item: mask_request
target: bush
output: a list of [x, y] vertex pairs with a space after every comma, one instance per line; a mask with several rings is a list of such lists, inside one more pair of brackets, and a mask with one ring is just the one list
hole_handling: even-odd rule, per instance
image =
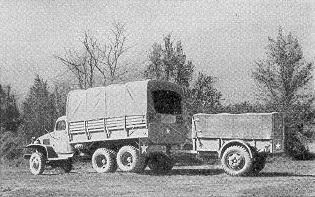
[[286, 136], [285, 143], [286, 151], [288, 155], [294, 159], [299, 160], [307, 160], [311, 158], [311, 156], [309, 152], [307, 144], [308, 142], [307, 138], [304, 135], [297, 131], [294, 131], [294, 129], [289, 129]]
[[6, 160], [12, 160], [17, 159], [21, 157], [23, 153], [22, 143], [22, 137], [13, 133], [9, 131], [5, 131], [7, 132], [2, 133], [0, 137], [0, 158]]

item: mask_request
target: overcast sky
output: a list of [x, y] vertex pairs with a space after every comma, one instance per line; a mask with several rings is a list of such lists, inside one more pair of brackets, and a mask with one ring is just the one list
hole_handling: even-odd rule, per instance
[[80, 40], [85, 30], [89, 30], [100, 40], [105, 39], [111, 24], [114, 20], [124, 22], [129, 34], [128, 43], [132, 48], [127, 55], [126, 59], [130, 62], [141, 67], [147, 58], [148, 52], [154, 42], [161, 42], [164, 36], [171, 32], [174, 39], [182, 41], [186, 55], [196, 66], [196, 71], [201, 71], [217, 77], [217, 86], [222, 92], [227, 103], [254, 99], [255, 86], [250, 74], [256, 60], [263, 58], [268, 36], [276, 37], [279, 25], [283, 27], [285, 33], [290, 31], [300, 39], [307, 60], [313, 61], [315, 52], [315, 28], [313, 24], [315, 8], [313, 1], [296, 1], [292, 0], [274, 1], [255, 1], [251, 0], [233, 1], [218, 0], [214, 1], [175, 0], [111, 1], [100, 0], [96, 1], [89, 0], [59, 1], [39, 0], [28, 1], [0, 0], [0, 84], [11, 84], [22, 99], [32, 84], [36, 73], [51, 82], [63, 76], [65, 69], [61, 63], [54, 59], [53, 55], [63, 55], [65, 49], [76, 48], [80, 46]]

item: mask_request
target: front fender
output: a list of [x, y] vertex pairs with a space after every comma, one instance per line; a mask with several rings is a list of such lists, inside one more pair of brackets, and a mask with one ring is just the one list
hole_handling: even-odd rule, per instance
[[[45, 145], [39, 144], [30, 144], [25, 147], [27, 149], [34, 149], [38, 151], [42, 152], [47, 160], [51, 158], [57, 158], [58, 156], [56, 152], [55, 151], [52, 146]], [[26, 159], [29, 159], [30, 155], [31, 154], [24, 154], [24, 156], [22, 156]]]
[[254, 155], [251, 148], [250, 147], [245, 141], [241, 140], [232, 140], [228, 141], [220, 148], [219, 153], [219, 158], [221, 158], [224, 152], [228, 147], [236, 145], [245, 147], [245, 149], [249, 152], [251, 159], [252, 157], [253, 159]]

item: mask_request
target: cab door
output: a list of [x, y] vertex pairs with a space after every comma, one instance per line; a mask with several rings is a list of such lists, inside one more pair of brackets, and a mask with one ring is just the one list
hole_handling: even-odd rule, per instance
[[71, 148], [69, 142], [69, 137], [67, 131], [67, 125], [65, 120], [60, 120], [56, 122], [56, 124], [55, 129], [53, 137], [54, 136], [53, 142], [54, 141], [52, 145], [57, 153], [71, 153]]

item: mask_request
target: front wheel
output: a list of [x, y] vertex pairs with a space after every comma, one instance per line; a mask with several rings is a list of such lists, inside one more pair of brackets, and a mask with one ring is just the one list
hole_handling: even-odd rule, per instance
[[251, 158], [249, 153], [244, 147], [240, 146], [232, 146], [228, 148], [227, 148], [224, 153], [221, 159], [222, 166], [225, 172], [230, 175], [233, 176], [241, 176], [248, 175], [252, 168], [252, 158]]
[[44, 155], [40, 152], [33, 152], [31, 156], [29, 161], [30, 169], [31, 173], [35, 175], [39, 175], [42, 174], [45, 168], [45, 163], [46, 161]]

